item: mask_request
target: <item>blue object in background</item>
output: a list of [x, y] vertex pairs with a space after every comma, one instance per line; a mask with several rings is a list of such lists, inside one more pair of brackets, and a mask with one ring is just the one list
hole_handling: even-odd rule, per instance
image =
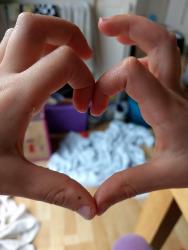
[[157, 15], [156, 15], [152, 13], [151, 14], [150, 13], [148, 17], [149, 19], [150, 20], [154, 22], [157, 22], [158, 20]]
[[142, 116], [138, 105], [137, 102], [136, 102], [130, 97], [128, 97], [128, 117], [131, 122], [141, 125], [148, 127], [150, 126], [144, 121], [144, 120]]

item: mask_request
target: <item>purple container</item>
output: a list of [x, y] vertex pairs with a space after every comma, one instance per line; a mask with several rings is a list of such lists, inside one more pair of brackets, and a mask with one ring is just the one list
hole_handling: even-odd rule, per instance
[[79, 113], [79, 112], [75, 110], [74, 106], [70, 104], [65, 104], [61, 105], [46, 105], [45, 109], [45, 113], [48, 126], [50, 132], [53, 133], [59, 133], [72, 131], [79, 132], [85, 131], [87, 129], [88, 121], [88, 114], [86, 113]]
[[129, 234], [125, 236], [116, 241], [113, 247], [113, 250], [152, 250], [151, 248], [145, 240], [140, 236], [132, 234]]

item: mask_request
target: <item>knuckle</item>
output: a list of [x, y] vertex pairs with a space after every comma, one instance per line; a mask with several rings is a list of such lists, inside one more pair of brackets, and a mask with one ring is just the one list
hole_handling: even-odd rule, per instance
[[128, 198], [130, 198], [136, 196], [138, 194], [137, 190], [133, 188], [130, 184], [131, 183], [126, 182], [124, 183], [123, 183], [120, 189], [121, 190], [122, 190], [123, 197]]
[[117, 172], [117, 180], [119, 177], [120, 183], [119, 189], [123, 199], [124, 197], [125, 199], [133, 197], [137, 195], [138, 193], [137, 189], [135, 187], [132, 183], [130, 176], [129, 178], [129, 174], [127, 171], [126, 174], [122, 174], [120, 171], [118, 174]]
[[59, 189], [53, 189], [48, 192], [47, 195], [46, 194], [42, 200], [45, 202], [56, 205], [64, 207], [68, 207], [69, 202], [70, 204], [68, 196], [66, 194], [66, 190], [63, 188]]

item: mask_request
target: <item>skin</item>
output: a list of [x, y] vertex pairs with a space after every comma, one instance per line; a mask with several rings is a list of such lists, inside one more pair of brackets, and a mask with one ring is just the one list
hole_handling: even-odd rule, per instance
[[105, 212], [111, 206], [115, 203], [139, 194], [156, 190], [170, 188], [179, 188], [188, 187], [188, 135], [187, 131], [188, 117], [188, 101], [185, 97], [180, 83], [181, 67], [179, 50], [177, 48], [176, 40], [175, 36], [169, 33], [162, 27], [142, 17], [131, 15], [120, 15], [105, 19], [100, 19], [99, 24], [99, 29], [104, 35], [116, 37], [118, 41], [124, 44], [135, 44], [144, 51], [147, 55], [144, 59], [128, 58], [103, 75], [97, 82], [93, 99], [92, 113], [96, 115], [100, 114], [105, 110], [110, 97], [120, 91], [125, 91], [138, 103], [144, 118], [152, 127], [156, 138], [156, 143], [154, 153], [152, 159], [145, 164], [117, 173], [107, 180], [100, 186], [95, 195], [99, 215]]
[[0, 67], [0, 118], [1, 122], [0, 131], [0, 194], [20, 196], [55, 204], [76, 211], [82, 215], [87, 219], [93, 218], [96, 213], [96, 205], [92, 195], [79, 184], [66, 176], [35, 165], [25, 159], [23, 155], [23, 140], [26, 128], [33, 113], [40, 109], [50, 94], [56, 91], [69, 81], [74, 91], [74, 104], [77, 109], [82, 112], [86, 111], [93, 95], [94, 81], [93, 77], [81, 59], [86, 59], [91, 57], [91, 50], [81, 32], [75, 25], [60, 19], [25, 13], [19, 16], [15, 28], [8, 31], [5, 36], [0, 46], [0, 58], [1, 62]]
[[[74, 25], [61, 19], [25, 13], [19, 16], [15, 27], [7, 32], [0, 46], [0, 116], [1, 120], [0, 133], [0, 194], [20, 196], [55, 204], [77, 212], [87, 219], [92, 219], [96, 214], [100, 215], [115, 203], [141, 193], [166, 188], [188, 187], [188, 155], [187, 151], [188, 145], [188, 135], [187, 131], [188, 117], [188, 102], [183, 93], [180, 83], [180, 56], [177, 46], [175, 37], [163, 28], [142, 17], [130, 15], [122, 15], [99, 20], [99, 29], [104, 35], [116, 37], [118, 41], [124, 44], [135, 44], [146, 52], [147, 56], [143, 59], [128, 58], [106, 73], [95, 83], [92, 75], [82, 60], [91, 58], [91, 51], [85, 39], [79, 29]], [[94, 197], [78, 183], [66, 176], [35, 165], [25, 159], [23, 155], [23, 140], [26, 129], [32, 115], [40, 109], [49, 95], [61, 87], [68, 81], [74, 90], [74, 105], [80, 112], [85, 112], [91, 102], [91, 111], [93, 115], [99, 115], [106, 109], [110, 96], [114, 95], [120, 91], [125, 91], [138, 102], [143, 116], [153, 129], [156, 137], [156, 145], [152, 159], [145, 164], [117, 173], [103, 183], [97, 191]]]

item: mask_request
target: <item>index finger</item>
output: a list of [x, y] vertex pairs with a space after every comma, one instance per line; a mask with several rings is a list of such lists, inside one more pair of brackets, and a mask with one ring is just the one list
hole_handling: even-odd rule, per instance
[[175, 35], [170, 33], [163, 27], [145, 18], [140, 16], [130, 15], [119, 15], [114, 17], [106, 18], [101, 18], [99, 21], [99, 27], [100, 31], [109, 36], [116, 36], [120, 42], [124, 42], [129, 44], [134, 43], [145, 52], [148, 56], [148, 63], [150, 72], [164, 85], [176, 91], [180, 91], [180, 77], [181, 71], [180, 54], [177, 48], [177, 44]]
[[75, 51], [78, 56], [84, 59], [88, 59], [91, 55], [91, 50], [86, 40], [81, 32], [78, 27], [71, 23], [62, 19], [54, 17], [45, 16], [29, 13], [22, 13], [18, 18], [16, 25], [8, 45], [6, 53], [3, 62], [9, 70], [16, 72], [20, 72], [28, 68], [38, 60], [42, 55], [46, 44], [50, 44], [56, 46], [68, 45]]
[[126, 35], [129, 40], [129, 41], [136, 42], [136, 43], [144, 52], [148, 53], [153, 49], [162, 44], [166, 39], [168, 35], [168, 33], [164, 27], [160, 26], [153, 22], [141, 16], [134, 15], [130, 14], [132, 15], [119, 15], [107, 18], [100, 18], [99, 23], [99, 29], [104, 33], [109, 36], [115, 36]]

